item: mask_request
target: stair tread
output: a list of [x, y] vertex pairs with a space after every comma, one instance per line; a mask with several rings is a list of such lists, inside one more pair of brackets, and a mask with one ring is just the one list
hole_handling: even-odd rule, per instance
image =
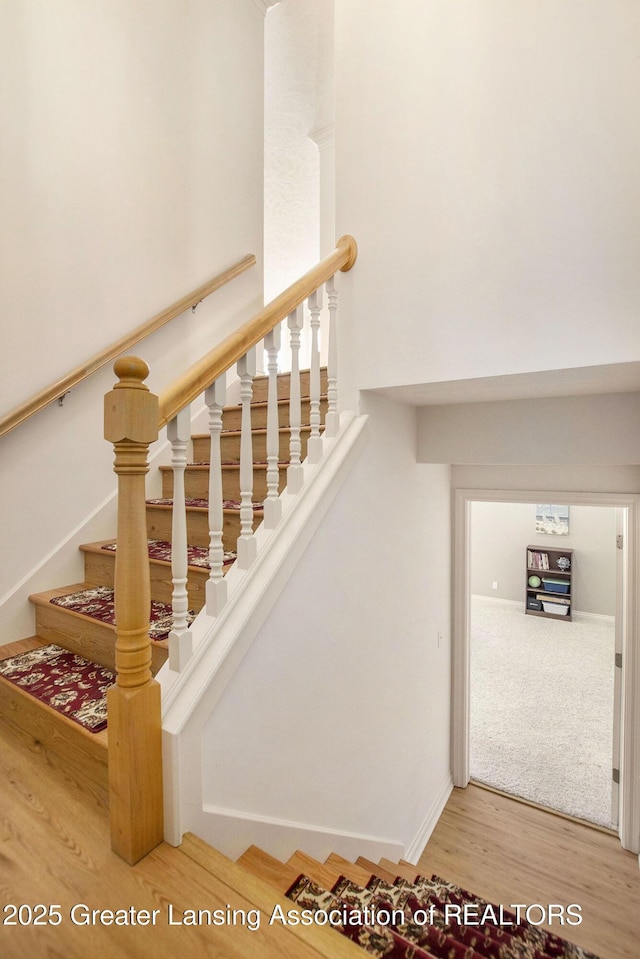
[[[116, 549], [109, 548], [115, 546], [115, 540], [111, 539], [93, 543], [83, 544], [79, 547], [83, 552], [90, 553], [97, 555], [108, 555], [115, 556]], [[198, 571], [207, 575], [209, 568], [208, 563], [204, 562], [195, 563], [189, 562], [189, 570], [193, 572]], [[187, 547], [189, 557], [192, 558], [194, 553], [204, 556], [208, 553], [208, 547], [201, 547], [189, 545]], [[167, 567], [171, 567], [171, 560], [149, 556], [149, 563]], [[235, 552], [230, 551], [226, 551], [224, 565], [229, 567], [235, 560], [236, 556]], [[165, 545], [170, 547], [171, 544], [162, 542], [161, 545]], [[159, 542], [161, 541], [150, 541], [148, 542]]]
[[288, 864], [298, 871], [298, 874], [303, 873], [326, 890], [330, 891], [342, 874], [341, 870], [330, 865], [319, 862], [309, 855], [303, 852], [298, 850], [288, 859]]
[[[9, 705], [14, 713], [21, 714], [26, 710], [32, 714], [40, 710], [45, 726], [54, 720], [65, 733], [73, 738], [84, 737], [88, 743], [95, 744], [98, 751], [107, 749], [107, 733], [106, 729], [93, 732], [31, 693], [28, 689], [15, 684], [0, 673], [0, 699], [4, 705]], [[0, 652], [0, 659], [13, 658], [23, 652], [30, 651], [24, 649], [16, 653], [10, 653], [7, 658], [3, 654], [8, 647], [1, 647]], [[38, 637], [34, 637], [30, 649], [47, 646], [51, 644], [41, 642]], [[21, 643], [7, 644], [14, 647]], [[13, 720], [10, 713], [6, 718]], [[86, 662], [93, 663], [92, 659]]]
[[[270, 917], [276, 905], [280, 905], [284, 914], [293, 904], [285, 897], [284, 892], [298, 878], [295, 874], [279, 894], [277, 886], [267, 880], [261, 873], [255, 872], [239, 860], [235, 862], [219, 852], [195, 835], [188, 833], [183, 838], [180, 851], [221, 881], [228, 887], [242, 894], [263, 912], [266, 917]], [[319, 955], [339, 959], [349, 959], [361, 955], [360, 949], [351, 943], [336, 934], [334, 930], [320, 926], [292, 925], [288, 927], [291, 933], [319, 951]]]
[[355, 862], [371, 875], [374, 875], [386, 882], [392, 883], [397, 877], [397, 873], [383, 868], [383, 867], [378, 864], [363, 857], [358, 857]]
[[360, 866], [342, 857], [335, 853], [331, 853], [325, 861], [325, 866], [341, 870], [342, 875], [353, 882], [362, 886], [366, 886], [371, 877], [371, 870], [365, 870]]
[[284, 863], [255, 846], [250, 846], [236, 861], [254, 875], [261, 877], [283, 894], [287, 891], [300, 875], [300, 870]]
[[[81, 620], [97, 623], [106, 630], [115, 636], [115, 628], [113, 624], [89, 615], [80, 611], [58, 605], [50, 602], [54, 599], [87, 590], [94, 590], [98, 588], [94, 584], [83, 582], [32, 594], [29, 597], [29, 601], [35, 605], [47, 608], [52, 605], [66, 614]], [[168, 650], [168, 639], [158, 639], [153, 641], [153, 646]], [[108, 586], [103, 589], [109, 589], [113, 594], [113, 589]]]
[[[226, 437], [237, 436], [241, 435], [241, 429], [234, 429], [224, 430], [220, 433]], [[209, 440], [210, 437], [208, 433], [193, 433], [191, 439], [194, 440]], [[262, 435], [266, 435], [267, 431], [267, 427], [252, 427], [251, 434]], [[280, 426], [277, 433], [289, 433], [291, 430], [290, 426]], [[300, 427], [301, 432], [310, 432], [312, 426], [303, 424]], [[321, 432], [324, 428], [321, 423]]]
[[[173, 498], [158, 497], [146, 500], [147, 505], [163, 509], [171, 509], [173, 505]], [[186, 509], [204, 512], [208, 510], [208, 501], [204, 499], [185, 499]], [[223, 512], [228, 513], [235, 513], [239, 512], [241, 505], [239, 501], [227, 500], [223, 502]], [[252, 506], [254, 513], [260, 513], [263, 509], [263, 504], [255, 502]]]
[[[210, 467], [210, 463], [204, 461], [200, 462], [188, 463], [185, 468], [188, 471], [196, 472], [197, 471], [209, 471]], [[226, 461], [221, 464], [222, 471], [237, 472], [240, 468], [240, 462]], [[268, 465], [265, 459], [262, 461], [253, 459], [253, 468], [262, 468]], [[171, 472], [174, 468], [169, 464], [159, 466], [160, 472]], [[277, 466], [279, 469], [289, 467], [290, 461], [278, 461]]]
[[399, 863], [394, 863], [387, 859], [384, 858], [380, 860], [380, 866], [390, 872], [396, 871], [394, 878], [399, 877], [406, 879], [410, 882], [414, 882], [419, 873], [417, 866], [413, 866], [410, 864], [401, 862]]
[[[268, 406], [268, 399], [263, 400], [252, 400], [250, 404], [252, 408], [263, 408]], [[223, 417], [226, 410], [235, 411], [242, 406], [241, 401], [236, 404], [228, 404], [223, 407]], [[286, 405], [290, 404], [290, 396], [279, 396], [277, 400], [278, 406]], [[311, 402], [311, 397], [310, 393], [300, 393], [300, 403]], [[327, 401], [328, 395], [326, 391], [320, 393], [320, 401]]]
[[35, 635], [0, 646], [0, 661], [19, 654], [25, 652], [29, 651], [43, 645], [47, 645], [46, 641], [42, 640], [42, 638]]

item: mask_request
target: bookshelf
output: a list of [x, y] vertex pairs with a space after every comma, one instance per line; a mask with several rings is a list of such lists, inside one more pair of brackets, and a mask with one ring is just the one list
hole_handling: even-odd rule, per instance
[[525, 610], [527, 614], [569, 621], [572, 619], [572, 578], [574, 567], [573, 550], [554, 547], [543, 547], [529, 545], [526, 551], [526, 569]]

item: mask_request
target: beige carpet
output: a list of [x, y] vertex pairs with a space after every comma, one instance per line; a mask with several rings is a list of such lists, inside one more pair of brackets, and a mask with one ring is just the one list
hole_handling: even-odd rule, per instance
[[471, 611], [471, 735], [470, 766], [472, 778], [504, 791], [603, 826], [610, 826], [614, 663], [614, 620], [575, 615], [572, 622], [525, 615], [523, 606], [502, 604], [490, 599], [473, 597]]

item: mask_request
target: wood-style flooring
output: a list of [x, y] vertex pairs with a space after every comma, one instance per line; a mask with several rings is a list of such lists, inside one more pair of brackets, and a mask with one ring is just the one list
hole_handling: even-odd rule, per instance
[[[111, 852], [105, 794], [98, 785], [69, 778], [54, 755], [0, 719], [0, 959], [86, 959], [187, 957], [191, 959], [329, 959], [334, 931], [315, 928], [310, 941], [299, 938], [303, 933], [282, 925], [269, 927], [263, 913], [259, 931], [249, 929], [254, 905], [234, 887], [237, 877], [220, 880], [179, 850], [163, 844], [132, 868]], [[191, 910], [232, 911], [236, 920], [220, 926], [169, 925], [169, 909], [177, 923]], [[156, 924], [116, 925], [104, 910], [135, 910], [137, 920], [149, 920], [157, 909]], [[101, 910], [97, 923], [82, 924], [88, 910]], [[329, 949], [316, 944], [325, 936], [330, 936]], [[242, 912], [249, 921], [245, 926], [240, 921]]]
[[517, 903], [566, 906], [573, 903], [581, 906], [582, 923], [578, 926], [560, 926], [555, 923], [550, 928], [565, 938], [594, 952], [602, 959], [638, 959], [640, 955], [640, 873], [638, 857], [623, 850], [617, 837], [470, 784], [466, 789], [455, 789], [418, 864], [419, 870], [429, 875], [435, 873], [492, 902], [506, 906]]
[[[110, 851], [106, 798], [100, 785], [70, 777], [53, 754], [0, 719], [0, 958], [9, 959], [26, 955], [31, 959], [97, 959], [184, 956], [190, 959], [234, 959], [260, 957], [279, 959], [317, 959], [338, 954], [297, 937], [288, 928], [263, 926], [256, 933], [243, 926], [197, 927], [167, 923], [170, 903], [178, 920], [187, 909], [230, 909], [249, 911], [253, 904], [237, 890], [232, 868], [225, 879], [215, 879], [203, 865], [164, 843], [133, 868], [128, 866]], [[497, 903], [581, 904], [584, 923], [564, 935], [596, 952], [603, 959], [635, 959], [639, 956], [640, 876], [637, 857], [623, 852], [615, 838], [474, 787], [453, 794], [419, 864], [420, 871], [440, 874]], [[159, 910], [156, 925], [75, 925], [70, 918], [73, 907], [85, 905], [94, 910]], [[51, 923], [35, 925], [33, 919], [51, 907]], [[79, 908], [75, 915], [80, 921], [86, 910]], [[27, 907], [17, 912], [6, 906]], [[6, 924], [12, 916], [18, 924]]]

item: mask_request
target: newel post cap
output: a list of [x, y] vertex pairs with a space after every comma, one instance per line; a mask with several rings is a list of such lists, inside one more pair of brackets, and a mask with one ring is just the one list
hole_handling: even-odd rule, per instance
[[143, 444], [148, 444], [157, 440], [159, 429], [158, 397], [150, 391], [143, 381], [149, 374], [149, 367], [143, 360], [132, 356], [118, 358], [114, 365], [114, 371], [120, 380], [105, 397], [104, 405], [105, 419], [105, 439], [112, 443], [129, 442]]

